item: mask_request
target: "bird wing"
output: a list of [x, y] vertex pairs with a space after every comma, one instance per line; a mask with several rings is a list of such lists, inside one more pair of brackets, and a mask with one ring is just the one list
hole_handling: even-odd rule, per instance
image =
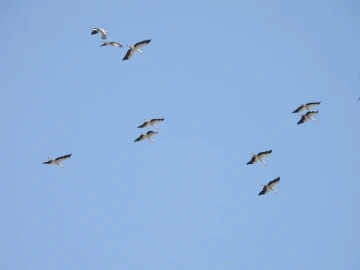
[[274, 186], [280, 182], [280, 177], [277, 178], [269, 182], [267, 186], [270, 188]]
[[266, 151], [258, 153], [258, 155], [256, 155], [260, 158], [264, 158], [262, 157], [269, 156], [272, 152], [272, 150], [268, 150], [270, 151]]
[[94, 28], [91, 33], [91, 35], [97, 34], [99, 31], [99, 29], [98, 28]]
[[62, 161], [70, 158], [72, 154], [69, 154], [62, 156], [55, 159], [56, 162], [61, 162]]
[[123, 61], [126, 60], [130, 59], [133, 54], [135, 50], [131, 49], [129, 49], [123, 59]]
[[257, 162], [256, 157], [253, 156], [251, 160], [246, 164], [248, 165], [253, 164]]
[[118, 46], [120, 48], [124, 46], [118, 42], [109, 42], [114, 46]]
[[309, 107], [318, 105], [322, 102], [309, 102], [311, 103], [308, 103], [305, 105]]
[[160, 118], [162, 119], [151, 119], [150, 122], [155, 123], [164, 121], [164, 118]]
[[52, 160], [48, 160], [50, 161], [43, 162], [42, 164], [50, 164], [54, 161]]
[[298, 121], [297, 125], [301, 124], [307, 121], [308, 119], [304, 117], [306, 116], [302, 116], [300, 120]]
[[142, 140], [146, 137], [142, 134], [136, 139], [135, 140], [134, 142], [137, 142]]
[[143, 128], [147, 126], [149, 121], [146, 121], [141, 125], [136, 128]]
[[152, 131], [148, 131], [146, 134], [149, 136], [155, 135], [159, 133], [158, 132]]
[[297, 109], [292, 112], [293, 113], [297, 113], [301, 111], [306, 107], [302, 105], [303, 106], [298, 107]]
[[104, 41], [105, 40], [107, 35], [105, 31], [102, 29], [101, 30], [101, 37]]
[[266, 186], [264, 186], [262, 190], [258, 195], [263, 195], [267, 193], [268, 191], [268, 190]]
[[151, 42], [151, 39], [147, 40], [145, 40], [137, 43], [133, 46], [136, 48], [139, 48], [146, 45]]
[[310, 111], [306, 113], [306, 116], [312, 117], [311, 116], [318, 113], [318, 111]]

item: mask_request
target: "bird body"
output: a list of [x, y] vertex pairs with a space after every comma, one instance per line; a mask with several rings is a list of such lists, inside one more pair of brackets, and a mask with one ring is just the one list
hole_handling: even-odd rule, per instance
[[72, 154], [66, 154], [68, 155], [61, 156], [55, 159], [50, 159], [49, 157], [49, 160], [45, 162], [41, 163], [43, 164], [54, 165], [54, 164], [59, 166], [63, 168], [65, 167], [61, 164], [61, 162], [70, 158]]
[[121, 48], [124, 46], [118, 42], [103, 42], [102, 46], [101, 44], [100, 47], [105, 46], [112, 46], [116, 47]]
[[316, 114], [319, 112], [317, 111], [310, 111], [305, 114], [300, 114], [301, 118], [298, 122], [297, 125], [305, 123], [306, 121], [311, 119], [312, 120], [316, 122], [316, 121], [313, 117], [312, 119], [312, 115]]
[[129, 49], [123, 59], [123, 61], [126, 60], [130, 59], [135, 51], [142, 53], [145, 53], [139, 49], [139, 48], [148, 44], [151, 42], [151, 39], [148, 40], [146, 40], [139, 42], [132, 46], [133, 45], [126, 45], [130, 48]]
[[321, 102], [312, 102], [304, 104], [303, 104], [297, 108], [297, 109], [292, 112], [295, 113], [301, 112], [301, 111], [306, 109], [307, 110], [311, 112], [313, 110], [309, 109], [313, 106], [320, 105]]
[[263, 187], [262, 191], [257, 195], [263, 195], [267, 193], [271, 190], [275, 192], [277, 194], [278, 194], [276, 190], [273, 187], [280, 182], [280, 177], [277, 178], [271, 181], [266, 185], [265, 184], [261, 184]]
[[108, 32], [106, 30], [99, 28], [93, 28], [91, 34], [92, 35], [98, 34], [99, 33], [101, 34], [101, 38], [104, 40], [106, 39]]
[[164, 121], [165, 118], [160, 118], [158, 119], [144, 120], [143, 124], [137, 127], [138, 128], [144, 128], [150, 126], [152, 126], [156, 128], [157, 129], [159, 129], [159, 127], [158, 127], [154, 124], [160, 122]]
[[148, 131], [147, 133], [143, 133], [136, 139], [133, 141], [136, 142], [141, 141], [145, 139], [149, 139], [150, 140], [154, 143], [154, 142], [151, 137], [154, 135], [158, 134], [158, 132], [152, 131]]
[[268, 151], [261, 152], [256, 155], [256, 154], [251, 153], [253, 157], [252, 158], [247, 164], [248, 165], [254, 164], [258, 162], [259, 161], [263, 162], [266, 166], [267, 165], [263, 160], [263, 159], [265, 156], [269, 156], [272, 152], [272, 150], [268, 150]]

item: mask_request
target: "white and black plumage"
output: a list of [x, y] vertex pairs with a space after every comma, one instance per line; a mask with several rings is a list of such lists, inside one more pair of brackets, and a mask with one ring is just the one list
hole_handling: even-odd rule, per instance
[[68, 154], [63, 156], [62, 156], [55, 159], [52, 159], [48, 158], [50, 159], [46, 162], [41, 163], [44, 164], [52, 165], [54, 164], [59, 166], [63, 168], [65, 167], [61, 164], [61, 162], [70, 158], [72, 154]]
[[157, 119], [145, 120], [144, 118], [144, 123], [136, 128], [144, 128], [150, 126], [152, 126], [156, 128], [157, 129], [159, 129], [159, 127], [158, 127], [154, 124], [160, 122], [164, 121], [165, 118], [159, 118], [161, 119]]
[[132, 46], [133, 45], [126, 45], [130, 48], [129, 49], [123, 59], [123, 60], [127, 60], [131, 58], [131, 57], [135, 51], [142, 53], [145, 53], [139, 49], [139, 48], [148, 44], [151, 42], [151, 39], [147, 40], [146, 40], [139, 42]]
[[306, 121], [310, 119], [316, 122], [316, 121], [313, 117], [312, 119], [312, 115], [316, 114], [319, 112], [317, 111], [311, 111], [307, 112], [308, 113], [301, 115], [303, 114], [298, 114], [302, 117], [301, 118], [298, 122], [297, 125], [305, 123]]
[[271, 190], [272, 190], [277, 194], [278, 194], [277, 192], [273, 187], [280, 182], [280, 177], [277, 178], [271, 181], [266, 185], [265, 184], [261, 184], [263, 187], [262, 191], [257, 195], [263, 195], [267, 193]]
[[258, 161], [262, 161], [265, 165], [267, 165], [263, 160], [263, 159], [265, 156], [269, 156], [272, 152], [272, 150], [267, 151], [261, 152], [256, 155], [256, 154], [251, 153], [253, 157], [252, 158], [247, 164], [248, 165], [254, 164], [258, 162]]
[[108, 32], [106, 30], [99, 28], [93, 28], [91, 34], [92, 35], [98, 34], [99, 33], [101, 34], [101, 38], [104, 40], [106, 39]]
[[158, 134], [158, 132], [152, 131], [148, 131], [147, 133], [143, 133], [136, 139], [133, 141], [136, 142], [141, 141], [147, 138], [148, 139], [152, 141], [154, 144], [154, 142], [151, 137], [154, 135]]
[[312, 102], [304, 104], [303, 104], [295, 110], [292, 112], [295, 113], [301, 112], [301, 111], [306, 109], [307, 110], [311, 112], [313, 110], [309, 109], [313, 106], [320, 105], [321, 102]]
[[121, 48], [124, 46], [118, 42], [105, 42], [101, 45], [100, 46], [100, 47], [105, 46], [114, 46], [120, 48]]

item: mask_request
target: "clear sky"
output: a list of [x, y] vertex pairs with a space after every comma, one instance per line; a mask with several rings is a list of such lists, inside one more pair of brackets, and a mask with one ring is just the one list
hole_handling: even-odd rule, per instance
[[[27, 1], [5, 1], [0, 4], [1, 40], [1, 131], [0, 218], [0, 270], [7, 270], [249, 270], [360, 269], [359, 166], [360, 62], [360, 4], [356, 1], [307, 0], [207, 1], [84, 1]], [[127, 61], [122, 61], [127, 48], [103, 47], [100, 35], [90, 35], [93, 26], [109, 30], [108, 41], [118, 41], [125, 45], [148, 39], [153, 41]], [[142, 132], [154, 129], [137, 129], [144, 119], [163, 117], [165, 121], [159, 124], [159, 134], [153, 137], [155, 144], [148, 140], [133, 143]], [[300, 116], [292, 113], [301, 103], [321, 101], [315, 120], [297, 126]], [[251, 154], [272, 149], [272, 155], [266, 158], [267, 166], [260, 163], [248, 166]], [[261, 185], [280, 176], [282, 181], [275, 187], [279, 195], [272, 192], [260, 197]], [[64, 168], [41, 164], [45, 161], [71, 152], [73, 157], [63, 162]]]

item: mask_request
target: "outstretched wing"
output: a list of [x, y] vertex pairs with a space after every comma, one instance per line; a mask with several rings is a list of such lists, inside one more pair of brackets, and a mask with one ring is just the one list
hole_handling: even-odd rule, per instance
[[136, 142], [143, 140], [145, 137], [142, 133], [138, 138], [133, 141]]
[[271, 188], [280, 182], [280, 177], [277, 177], [277, 178], [273, 180], [268, 183], [268, 188]]
[[158, 132], [152, 131], [148, 131], [146, 134], [149, 136], [155, 135], [159, 133]]
[[266, 156], [269, 156], [272, 152], [272, 150], [267, 150], [269, 151], [265, 151], [258, 153], [257, 157], [258, 156], [260, 158], [262, 158]]
[[146, 121], [141, 125], [136, 128], [143, 128], [147, 127], [147, 126], [149, 122], [150, 121]]
[[306, 116], [312, 117], [311, 116], [318, 113], [318, 111], [310, 111], [306, 113]]
[[62, 156], [55, 159], [56, 162], [61, 162], [70, 158], [72, 154], [68, 154], [63, 156]]
[[50, 161], [43, 162], [42, 164], [52, 164], [53, 160], [48, 160]]
[[255, 156], [251, 157], [253, 158], [246, 164], [248, 165], [256, 163], [257, 161]]
[[309, 102], [311, 103], [307, 103], [306, 106], [310, 107], [313, 106], [320, 105], [321, 102]]
[[258, 195], [263, 195], [267, 193], [268, 191], [268, 190], [266, 186], [264, 186], [262, 190]]
[[298, 121], [297, 125], [302, 124], [307, 121], [307, 117], [306, 119], [305, 116], [302, 116], [300, 120]]
[[150, 122], [155, 123], [164, 121], [164, 118], [159, 118], [161, 119], [151, 119]]
[[148, 44], [151, 42], [151, 39], [147, 40], [145, 40], [137, 43], [133, 46], [136, 48], [139, 48]]
[[126, 60], [130, 59], [133, 54], [135, 50], [131, 49], [129, 49], [123, 59], [123, 61]]
[[305, 106], [301, 105], [303, 106], [298, 107], [297, 109], [292, 112], [293, 113], [297, 113], [305, 109]]

